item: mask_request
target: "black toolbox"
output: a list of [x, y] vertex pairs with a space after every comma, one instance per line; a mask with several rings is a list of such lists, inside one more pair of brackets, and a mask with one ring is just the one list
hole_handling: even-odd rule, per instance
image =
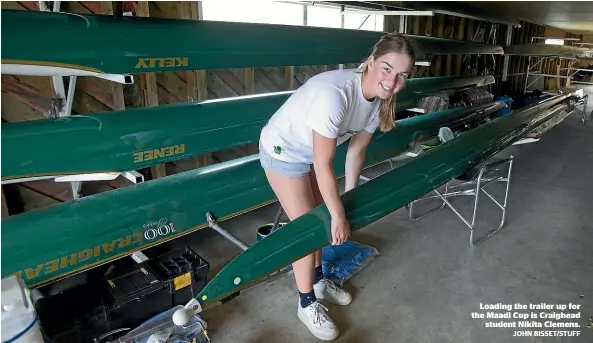
[[[41, 298], [35, 302], [42, 327], [46, 335], [56, 343], [66, 342], [71, 343], [88, 342], [108, 332], [123, 328], [133, 329], [151, 317], [178, 305], [185, 305], [192, 297], [196, 297], [206, 284], [210, 265], [189, 247], [181, 247], [172, 249], [140, 263], [128, 260], [91, 270], [84, 283]], [[123, 330], [110, 339], [126, 334], [128, 330]]]

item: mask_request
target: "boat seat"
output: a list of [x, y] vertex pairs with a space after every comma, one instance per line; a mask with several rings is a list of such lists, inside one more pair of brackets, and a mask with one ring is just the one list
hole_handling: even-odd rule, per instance
[[[461, 175], [446, 183], [444, 193], [440, 193], [438, 189], [432, 190], [437, 195], [427, 195], [411, 202], [406, 206], [408, 210], [410, 219], [416, 221], [435, 213], [443, 208], [448, 207], [457, 215], [470, 230], [470, 246], [472, 247], [482, 242], [493, 235], [499, 232], [504, 226], [507, 206], [507, 202], [511, 176], [513, 160], [513, 155], [505, 158], [492, 158], [478, 166], [468, 169]], [[481, 193], [483, 193], [497, 205], [501, 211], [501, 220], [497, 228], [489, 232], [481, 238], [475, 239], [475, 225], [477, 217], [477, 212]], [[466, 219], [451, 203], [449, 199], [457, 196], [469, 196], [473, 197], [473, 214], [470, 220]], [[419, 216], [415, 216], [414, 211], [414, 204], [434, 198], [439, 198], [443, 201], [440, 207], [431, 210]], [[504, 199], [502, 203], [495, 199], [485, 188], [496, 183], [503, 183], [505, 190]], [[453, 182], [454, 181], [461, 181], [461, 183]]]

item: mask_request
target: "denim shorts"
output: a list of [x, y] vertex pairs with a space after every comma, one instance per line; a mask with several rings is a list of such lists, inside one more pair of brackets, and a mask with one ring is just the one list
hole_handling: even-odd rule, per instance
[[287, 162], [276, 159], [268, 154], [266, 150], [262, 146], [260, 142], [259, 149], [259, 156], [261, 165], [264, 170], [272, 170], [282, 175], [293, 177], [301, 177], [309, 174], [312, 165], [307, 163], [301, 163]]

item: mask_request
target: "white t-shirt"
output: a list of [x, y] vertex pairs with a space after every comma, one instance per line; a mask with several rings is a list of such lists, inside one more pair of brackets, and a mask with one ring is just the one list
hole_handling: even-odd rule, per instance
[[370, 101], [365, 99], [362, 92], [361, 82], [362, 72], [357, 69], [349, 69], [324, 72], [314, 76], [297, 89], [277, 111], [263, 128], [260, 137], [260, 145], [273, 157], [282, 161], [290, 162], [313, 163], [313, 130], [322, 135], [331, 138], [337, 138], [337, 145], [341, 144], [357, 133], [363, 130], [374, 133], [379, 124], [379, 112], [380, 98]]

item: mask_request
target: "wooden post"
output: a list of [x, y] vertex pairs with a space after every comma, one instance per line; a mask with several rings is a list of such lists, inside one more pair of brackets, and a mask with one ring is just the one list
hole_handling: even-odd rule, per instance
[[[195, 71], [188, 71], [186, 74], [188, 85], [188, 94], [191, 93], [192, 97], [197, 96], [197, 101], [202, 101], [208, 99], [207, 79], [206, 70], [197, 70]], [[184, 2], [182, 1], [180, 6], [182, 11], [189, 14], [190, 19], [195, 20], [203, 20], [202, 1], [192, 1]], [[196, 157], [196, 167], [201, 167], [213, 164], [212, 155], [210, 152]], [[191, 87], [189, 84], [191, 82]]]
[[4, 218], [9, 216], [8, 208], [7, 205], [5, 197], [3, 192], [3, 188], [1, 187], [0, 186], [1, 204], [1, 218]]
[[[436, 36], [439, 37], [443, 37], [444, 35], [445, 17], [446, 16], [442, 14], [438, 14], [436, 15], [437, 19], [437, 32]], [[435, 65], [434, 68], [434, 76], [442, 76], [442, 71], [441, 73], [442, 65], [442, 56], [439, 55], [433, 60]]]
[[294, 69], [296, 69], [292, 66], [287, 66], [285, 67], [284, 68], [284, 86], [286, 90], [294, 90], [295, 88]]
[[417, 16], [419, 17], [412, 17], [412, 33], [415, 35], [419, 35], [420, 33], [420, 23], [421, 17]]
[[[456, 39], [462, 41], [463, 41], [465, 36], [465, 22], [466, 24], [465, 18], [461, 17], [459, 21], [457, 30]], [[455, 61], [455, 75], [458, 76], [462, 74], [462, 62], [463, 56], [456, 56]]]
[[[199, 100], [198, 79], [199, 78], [198, 71], [192, 70], [188, 70], [184, 72], [187, 90], [186, 95], [187, 96], [186, 101], [190, 102]], [[181, 1], [179, 8], [179, 16], [181, 19], [196, 20], [201, 19], [200, 16], [201, 12], [197, 7], [201, 7], [201, 3], [194, 1]], [[205, 94], [201, 94], [204, 98], [205, 99]]]
[[[453, 38], [455, 33], [455, 24], [456, 18], [451, 16], [446, 15], [448, 16], [445, 16], [445, 21], [447, 25], [447, 27], [444, 34], [444, 38]], [[447, 76], [451, 76], [452, 74], [452, 70], [453, 56], [451, 55], [447, 55], [445, 61], [445, 75]]]
[[[123, 89], [123, 85], [117, 82], [112, 82], [111, 91], [112, 94], [114, 107], [112, 108], [115, 110], [121, 110], [125, 109], [125, 103]], [[101, 1], [101, 8], [102, 14], [109, 15], [114, 15], [113, 8], [113, 1]]]
[[432, 29], [433, 17], [431, 16], [427, 16], [425, 19], [425, 30], [424, 35], [428, 36], [432, 36]]
[[[245, 68], [244, 71], [244, 79], [245, 95], [250, 95], [254, 94], [254, 68]], [[254, 154], [258, 152], [258, 143], [251, 143], [246, 145], [246, 150], [249, 155]]]
[[[158, 94], [158, 88], [156, 79], [156, 75], [153, 71], [152, 73], [145, 73], [139, 76], [138, 80], [139, 82], [140, 92], [143, 106], [151, 107], [159, 105]], [[149, 4], [147, 1], [139, 1], [137, 4], [137, 17], [150, 17]], [[151, 167], [151, 174], [154, 179], [164, 177], [166, 176], [166, 164], [159, 164], [159, 165]]]

